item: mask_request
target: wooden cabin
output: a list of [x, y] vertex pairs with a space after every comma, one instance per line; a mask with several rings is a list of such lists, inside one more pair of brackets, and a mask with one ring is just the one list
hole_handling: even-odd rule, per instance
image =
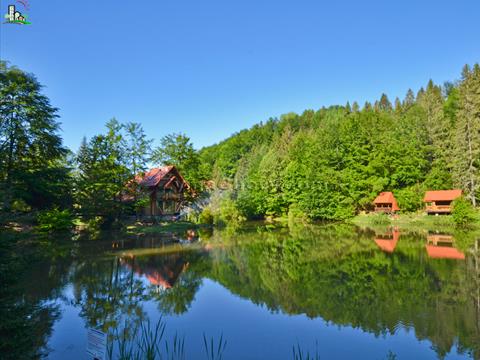
[[375, 212], [384, 213], [393, 213], [400, 210], [400, 209], [394, 196], [392, 192], [382, 192], [375, 198], [374, 202], [375, 208], [374, 207]]
[[426, 192], [423, 200], [426, 204], [426, 212], [429, 214], [450, 214], [452, 211], [452, 201], [462, 196], [462, 192], [459, 188], [454, 190], [448, 190], [428, 191]]
[[190, 187], [174, 166], [166, 166], [159, 168], [155, 168], [149, 171], [142, 176], [137, 177], [137, 182], [139, 186], [149, 193], [150, 199], [149, 205], [144, 210], [145, 216], [156, 216], [175, 215], [179, 213], [185, 201], [185, 194], [190, 191]]

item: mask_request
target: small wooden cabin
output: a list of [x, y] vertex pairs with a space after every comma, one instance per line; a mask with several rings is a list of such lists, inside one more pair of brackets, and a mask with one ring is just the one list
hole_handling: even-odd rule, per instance
[[450, 214], [452, 211], [452, 201], [462, 196], [462, 192], [459, 188], [454, 190], [448, 190], [428, 191], [426, 192], [423, 200], [426, 204], [426, 212], [429, 214]]
[[159, 168], [155, 168], [149, 171], [142, 176], [137, 178], [138, 184], [148, 192], [150, 197], [150, 204], [144, 209], [144, 214], [148, 216], [154, 216], [175, 215], [179, 213], [185, 201], [185, 193], [190, 191], [190, 187], [174, 166], [167, 166]]
[[400, 210], [400, 209], [394, 196], [392, 192], [382, 192], [375, 198], [374, 202], [375, 208], [375, 212], [386, 213], [393, 213]]

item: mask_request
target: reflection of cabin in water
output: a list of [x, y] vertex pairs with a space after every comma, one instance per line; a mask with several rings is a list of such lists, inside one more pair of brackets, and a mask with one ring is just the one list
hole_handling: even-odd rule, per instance
[[134, 258], [136, 257], [122, 259], [122, 263], [135, 271], [138, 275], [143, 276], [148, 280], [150, 284], [157, 286], [157, 288], [165, 290], [173, 287], [182, 273], [186, 270], [189, 264], [183, 258], [180, 254], [157, 256], [146, 258]]
[[465, 255], [453, 246], [454, 242], [453, 236], [446, 234], [429, 234], [427, 237], [427, 243], [426, 247], [427, 253], [430, 258], [441, 259], [457, 259], [461, 260], [465, 259]]
[[374, 202], [375, 208], [375, 212], [386, 213], [393, 213], [401, 209], [398, 206], [397, 202], [392, 192], [382, 192], [375, 198]]
[[155, 168], [149, 171], [143, 177], [137, 177], [138, 184], [149, 192], [150, 199], [150, 203], [144, 210], [145, 215], [150, 216], [173, 215], [179, 213], [185, 201], [185, 192], [190, 191], [190, 187], [174, 166], [166, 166], [161, 168]]
[[426, 192], [423, 200], [426, 204], [426, 212], [429, 214], [450, 214], [452, 211], [452, 201], [462, 196], [462, 191], [458, 189], [454, 190], [450, 190], [428, 191]]
[[397, 230], [399, 229], [394, 229], [392, 232], [384, 234], [376, 234], [375, 238], [375, 242], [381, 250], [386, 252], [393, 253], [395, 249], [399, 239], [400, 235], [400, 231]]

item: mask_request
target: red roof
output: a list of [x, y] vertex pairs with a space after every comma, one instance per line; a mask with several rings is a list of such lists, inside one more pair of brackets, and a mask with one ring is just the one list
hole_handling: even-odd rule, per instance
[[392, 206], [392, 210], [395, 211], [401, 210], [398, 206], [397, 202], [392, 192], [382, 192], [374, 199], [374, 204], [391, 204]]
[[465, 255], [461, 252], [455, 248], [451, 247], [440, 246], [426, 245], [426, 247], [427, 253], [430, 258], [443, 259], [454, 259], [463, 260], [465, 259]]
[[440, 201], [452, 201], [456, 199], [457, 198], [461, 197], [462, 193], [462, 190], [458, 189], [453, 189], [455, 190], [446, 190], [430, 191], [426, 191], [423, 201], [425, 202]]
[[170, 165], [171, 166], [166, 166], [159, 168], [154, 168], [149, 171], [145, 173], [143, 177], [137, 176], [137, 180], [140, 186], [141, 185], [147, 187], [152, 187], [158, 185], [158, 183], [175, 167]]

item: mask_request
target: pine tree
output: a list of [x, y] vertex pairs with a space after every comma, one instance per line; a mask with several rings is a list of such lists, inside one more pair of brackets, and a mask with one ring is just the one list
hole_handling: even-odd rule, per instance
[[459, 108], [457, 114], [457, 120], [455, 132], [455, 143], [456, 149], [455, 164], [455, 179], [458, 185], [462, 187], [468, 197], [474, 206], [476, 205], [480, 180], [480, 79], [480, 67], [477, 63], [472, 70], [466, 65], [463, 70], [462, 77], [462, 81], [459, 87]]
[[349, 104], [348, 100], [345, 106], [345, 108], [348, 114], [349, 113], [352, 111], [350, 103]]
[[403, 106], [406, 110], [407, 109], [414, 105], [415, 101], [415, 96], [413, 91], [411, 90], [413, 89], [408, 89], [405, 98], [403, 102]]
[[355, 101], [354, 101], [352, 105], [352, 111], [355, 113], [359, 112], [360, 110], [359, 104]]
[[392, 109], [392, 105], [388, 98], [388, 96], [384, 93], [383, 93], [378, 103], [378, 107], [380, 111], [391, 111]]
[[397, 96], [395, 99], [394, 105], [394, 109], [396, 113], [401, 113], [403, 109], [402, 104], [399, 98]]

